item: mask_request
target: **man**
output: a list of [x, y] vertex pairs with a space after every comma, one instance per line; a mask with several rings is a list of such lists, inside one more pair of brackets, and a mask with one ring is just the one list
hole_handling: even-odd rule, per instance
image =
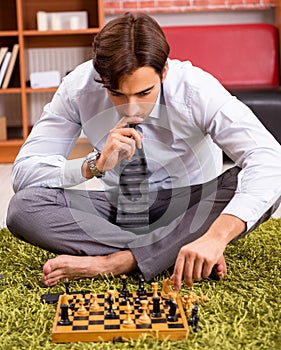
[[[79, 66], [65, 78], [21, 149], [13, 167], [13, 183], [16, 194], [11, 200], [7, 221], [10, 231], [16, 236], [42, 248], [61, 254], [45, 263], [43, 270], [43, 282], [49, 286], [55, 285], [63, 278], [96, 277], [102, 273], [122, 274], [140, 269], [147, 280], [174, 264], [172, 279], [175, 289], [179, 290], [182, 277], [189, 287], [193, 282], [209, 276], [214, 267], [221, 278], [227, 273], [223, 254], [227, 244], [243, 236], [268, 219], [280, 202], [281, 186], [280, 146], [246, 106], [230, 95], [215, 78], [190, 63], [168, 59], [169, 48], [162, 30], [154, 20], [145, 14], [127, 14], [109, 22], [95, 38], [93, 60]], [[141, 232], [118, 225], [118, 202], [117, 189], [124, 162], [130, 162], [138, 148], [146, 153], [149, 179], [149, 229]], [[94, 152], [80, 159], [66, 160], [82, 129], [94, 147]], [[67, 189], [94, 177], [101, 177], [103, 191], [82, 189], [78, 190]], [[222, 148], [237, 165], [222, 174]], [[131, 207], [135, 208], [136, 203], [132, 202]]]

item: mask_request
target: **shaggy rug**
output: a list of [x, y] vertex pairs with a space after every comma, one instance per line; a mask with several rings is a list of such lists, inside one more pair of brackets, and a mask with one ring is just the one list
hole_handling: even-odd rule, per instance
[[[64, 284], [51, 288], [45, 288], [41, 280], [41, 273], [44, 262], [55, 255], [15, 239], [6, 228], [0, 229], [0, 273], [2, 277], [0, 284], [0, 349], [11, 350], [69, 349], [74, 350], [101, 349], [150, 349], [237, 350], [241, 349], [246, 350], [261, 349], [276, 350], [281, 349], [281, 330], [280, 326], [281, 314], [281, 254], [280, 245], [281, 219], [270, 219], [247, 237], [227, 247], [225, 256], [228, 267], [228, 274], [226, 280], [216, 281], [208, 279], [195, 283], [192, 289], [197, 295], [205, 295], [209, 298], [209, 302], [199, 306], [200, 325], [202, 329], [197, 332], [191, 332], [187, 340], [179, 341], [160, 341], [147, 335], [141, 336], [140, 340], [128, 340], [122, 343], [105, 342], [101, 343], [79, 343], [55, 344], [51, 342], [51, 333], [56, 305], [41, 303], [41, 295], [45, 293], [64, 291]], [[71, 290], [88, 289], [105, 292], [111, 284], [115, 284], [117, 288], [121, 288], [120, 278], [107, 277], [96, 280], [79, 280], [71, 283]], [[129, 282], [128, 288], [134, 291], [137, 287], [137, 276], [132, 275], [128, 278]], [[156, 278], [159, 284], [170, 274], [166, 272]], [[186, 294], [190, 291], [183, 285], [181, 293]], [[150, 290], [150, 283], [145, 285]]]

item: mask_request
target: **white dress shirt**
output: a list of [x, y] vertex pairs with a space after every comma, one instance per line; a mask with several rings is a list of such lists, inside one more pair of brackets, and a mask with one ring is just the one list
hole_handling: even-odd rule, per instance
[[[222, 168], [222, 149], [242, 169], [239, 174], [237, 190], [233, 198], [224, 210], [224, 213], [232, 214], [247, 222], [248, 227], [252, 226], [261, 216], [281, 196], [281, 146], [263, 126], [250, 109], [229, 93], [213, 76], [194, 66], [188, 61], [168, 60], [169, 70], [156, 103], [151, 114], [141, 125], [144, 135], [143, 144], [146, 155], [150, 177], [150, 190], [181, 187], [204, 183], [218, 176]], [[66, 160], [82, 131], [87, 136], [93, 147], [102, 150], [109, 130], [113, 128], [120, 118], [107, 95], [106, 89], [94, 80], [98, 76], [93, 67], [92, 61], [86, 61], [65, 77], [50, 103], [45, 106], [41, 118], [34, 126], [28, 138], [18, 154], [13, 169], [13, 183], [15, 191], [31, 186], [55, 187], [64, 188], [73, 186], [87, 180], [82, 177], [81, 168], [84, 158]], [[117, 170], [107, 171], [103, 180], [105, 189], [112, 189], [117, 184]]]

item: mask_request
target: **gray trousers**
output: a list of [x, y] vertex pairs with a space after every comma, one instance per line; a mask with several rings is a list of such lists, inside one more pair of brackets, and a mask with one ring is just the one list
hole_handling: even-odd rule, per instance
[[[7, 218], [7, 226], [13, 235], [25, 241], [57, 254], [65, 254], [83, 256], [87, 255], [91, 256], [106, 255], [125, 249], [131, 250], [144, 277], [148, 280], [174, 264], [180, 248], [203, 235], [233, 197], [237, 184], [237, 178], [240, 168], [236, 167], [229, 169], [217, 178], [203, 185], [199, 185], [173, 190], [162, 190], [157, 193], [150, 193], [150, 220], [149, 233], [138, 233], [124, 230], [116, 225], [116, 199], [113, 193], [108, 195], [104, 192], [42, 188], [38, 187], [24, 189], [16, 193], [12, 198], [9, 206]], [[277, 208], [279, 203], [275, 204], [249, 231], [243, 233], [239, 238], [255, 228], [270, 217]]]

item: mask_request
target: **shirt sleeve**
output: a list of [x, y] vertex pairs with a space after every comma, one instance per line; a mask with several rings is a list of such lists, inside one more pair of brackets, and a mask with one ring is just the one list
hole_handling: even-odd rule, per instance
[[249, 108], [235, 97], [230, 94], [217, 80], [210, 75], [206, 74], [199, 85], [195, 88], [195, 92], [193, 98], [193, 116], [204, 132], [210, 134], [213, 140], [241, 169], [241, 171], [238, 176], [238, 185], [234, 196], [222, 213], [230, 214], [236, 216], [247, 223], [248, 229], [270, 208], [281, 195], [281, 146], [263, 125]]
[[70, 187], [87, 180], [81, 175], [81, 167], [84, 159], [67, 160], [67, 159], [81, 132], [81, 125], [79, 117], [79, 112], [68, 96], [66, 86], [62, 83], [50, 103], [45, 106], [41, 118], [34, 126], [30, 134], [21, 149], [14, 163], [12, 174], [12, 181], [15, 192], [27, 187], [35, 186], [46, 187]]

